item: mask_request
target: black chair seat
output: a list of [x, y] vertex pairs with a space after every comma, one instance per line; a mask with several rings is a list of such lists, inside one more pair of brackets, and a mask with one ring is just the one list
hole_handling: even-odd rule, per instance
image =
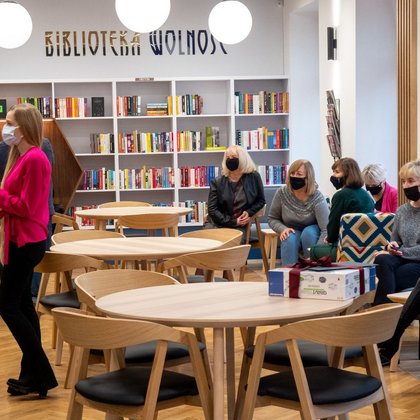
[[[341, 403], [353, 401], [370, 395], [378, 390], [381, 386], [381, 382], [377, 379], [371, 376], [334, 368], [321, 366], [305, 368], [312, 400], [315, 405]], [[265, 396], [270, 396], [295, 401], [299, 401], [298, 395], [292, 371], [285, 371], [261, 378], [258, 391], [258, 395]]]
[[[328, 360], [326, 348], [325, 346], [311, 342], [305, 341], [299, 341], [298, 344], [303, 364], [305, 367], [314, 366], [328, 366]], [[274, 365], [285, 366], [291, 366], [286, 344], [283, 340], [282, 342], [274, 343], [266, 346], [264, 362]], [[359, 347], [353, 347], [345, 349], [345, 359], [350, 359], [363, 356], [362, 349]], [[250, 346], [245, 351], [246, 355], [252, 359], [254, 351], [254, 346]]]
[[80, 302], [78, 301], [77, 294], [75, 290], [71, 291], [65, 292], [60, 293], [47, 295], [40, 299], [40, 303], [45, 306], [50, 308], [61, 307], [69, 307], [73, 308], [80, 309]]
[[[152, 363], [155, 355], [156, 347], [156, 341], [149, 342], [127, 347], [125, 354], [125, 362], [128, 364], [137, 364], [148, 363]], [[166, 360], [172, 360], [189, 357], [188, 347], [179, 343], [169, 342], [166, 355]], [[198, 342], [200, 351], [204, 351], [205, 347], [204, 343]]]
[[[204, 283], [205, 281], [205, 279], [203, 275], [188, 275], [187, 277], [188, 283]], [[228, 282], [229, 280], [225, 278], [221, 277], [214, 277], [214, 281], [217, 282]]]
[[[149, 379], [151, 372], [151, 368], [147, 367], [129, 367], [120, 370], [84, 379], [78, 382], [75, 386], [76, 390], [83, 396], [97, 402], [109, 404], [117, 404], [131, 406], [144, 405]], [[161, 383], [158, 395], [158, 401], [162, 401], [184, 396], [189, 396], [198, 395], [198, 391], [195, 380], [193, 377], [175, 372], [168, 371], [164, 371], [162, 377]]]

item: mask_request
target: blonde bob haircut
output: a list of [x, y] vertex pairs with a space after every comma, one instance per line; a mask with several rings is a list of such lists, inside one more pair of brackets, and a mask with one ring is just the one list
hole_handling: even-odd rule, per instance
[[304, 166], [306, 173], [306, 186], [305, 191], [309, 197], [310, 196], [313, 195], [317, 189], [317, 184], [315, 180], [315, 172], [313, 166], [310, 161], [303, 159], [298, 159], [290, 165], [287, 173], [286, 182], [287, 187], [290, 192], [293, 191], [290, 184], [290, 174], [294, 173], [302, 166]]
[[237, 145], [232, 145], [227, 148], [224, 155], [222, 162], [222, 175], [229, 176], [231, 172], [226, 166], [226, 159], [227, 155], [233, 155], [239, 158], [239, 164], [238, 171], [242, 174], [251, 173], [256, 171], [256, 166], [246, 149], [243, 148]]
[[[8, 112], [13, 112], [16, 123], [22, 133], [23, 137], [28, 144], [38, 147], [41, 147], [42, 143], [43, 125], [42, 116], [37, 108], [31, 104], [27, 103], [22, 103], [11, 106]], [[3, 177], [2, 186], [7, 174], [8, 174], [20, 155], [19, 151], [16, 145], [12, 145], [11, 148]]]
[[417, 178], [420, 182], [420, 160], [414, 160], [416, 161], [411, 161], [403, 165], [400, 170], [399, 173], [400, 178], [407, 179], [405, 178], [413, 177]]

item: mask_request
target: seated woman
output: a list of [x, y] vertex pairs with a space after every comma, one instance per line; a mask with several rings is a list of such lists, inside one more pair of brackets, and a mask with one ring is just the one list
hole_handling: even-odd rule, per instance
[[225, 227], [238, 229], [245, 233], [247, 225], [252, 217], [265, 205], [264, 189], [262, 181], [254, 163], [246, 150], [234, 144], [226, 149], [222, 163], [222, 174], [211, 181], [208, 202], [208, 216], [204, 228], [214, 228]]
[[281, 253], [282, 265], [295, 264], [298, 260], [299, 251], [303, 251], [304, 258], [309, 258], [309, 249], [318, 242], [322, 244], [326, 234], [326, 228], [328, 220], [329, 211], [327, 203], [323, 195], [317, 188], [313, 166], [308, 160], [299, 159], [291, 164], [287, 175], [286, 186], [278, 189], [273, 199], [268, 217], [268, 222], [271, 228], [280, 235], [281, 247]]
[[372, 196], [375, 202], [375, 210], [379, 212], [392, 213], [396, 212], [398, 205], [398, 193], [397, 189], [393, 187], [386, 182], [386, 173], [384, 167], [379, 164], [369, 164], [363, 169], [362, 173], [366, 189]]
[[414, 287], [420, 275], [420, 160], [409, 162], [402, 166], [399, 173], [402, 183], [404, 193], [409, 202], [399, 207], [396, 214], [391, 237], [391, 241], [386, 247], [385, 251], [378, 253], [374, 261], [377, 265], [376, 272], [378, 279], [377, 290], [375, 295], [374, 304], [390, 303], [386, 295]]
[[321, 257], [329, 255], [334, 262], [336, 258], [337, 244], [339, 234], [340, 222], [341, 216], [347, 213], [370, 213], [374, 212], [374, 202], [366, 190], [362, 188], [364, 184], [362, 175], [359, 167], [356, 161], [351, 158], [341, 158], [332, 165], [333, 174], [330, 178], [331, 182], [338, 191], [333, 195], [331, 205], [329, 220], [327, 226], [327, 235], [324, 241], [324, 245], [316, 245], [311, 248], [311, 259], [316, 260]]

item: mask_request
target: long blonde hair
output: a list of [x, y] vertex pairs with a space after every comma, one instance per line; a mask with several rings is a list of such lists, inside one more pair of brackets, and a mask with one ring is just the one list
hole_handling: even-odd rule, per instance
[[[41, 147], [42, 143], [42, 137], [43, 123], [42, 116], [36, 107], [28, 103], [23, 103], [21, 104], [17, 104], [10, 107], [9, 112], [14, 112], [14, 118], [26, 142], [37, 147]], [[13, 145], [10, 150], [1, 185], [3, 188], [4, 184], [4, 181], [7, 175], [16, 162], [20, 154], [17, 146]]]
[[232, 145], [227, 148], [224, 154], [224, 157], [222, 163], [222, 174], [228, 177], [231, 171], [226, 167], [226, 156], [230, 153], [237, 155], [239, 159], [239, 165], [238, 169], [241, 174], [251, 173], [256, 171], [256, 166], [246, 149], [245, 149], [238, 145]]

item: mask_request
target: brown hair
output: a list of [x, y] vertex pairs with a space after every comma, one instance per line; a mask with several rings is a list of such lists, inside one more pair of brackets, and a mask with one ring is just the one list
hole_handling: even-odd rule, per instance
[[338, 169], [343, 172], [343, 186], [354, 188], [361, 188], [364, 184], [363, 178], [358, 163], [354, 159], [350, 158], [341, 158], [335, 162], [332, 166], [332, 170]]
[[[42, 116], [36, 107], [28, 103], [12, 105], [9, 110], [14, 113], [14, 118], [26, 142], [37, 147], [41, 147], [42, 143], [42, 137], [43, 123]], [[11, 147], [2, 182], [2, 187], [6, 176], [14, 165], [20, 154], [17, 146], [13, 145]]]
[[287, 173], [286, 184], [289, 191], [292, 191], [290, 184], [290, 174], [295, 172], [303, 165], [305, 169], [306, 173], [306, 186], [305, 191], [309, 197], [314, 194], [317, 188], [317, 185], [315, 181], [315, 172], [313, 166], [310, 161], [303, 159], [298, 159], [291, 164], [289, 168]]

